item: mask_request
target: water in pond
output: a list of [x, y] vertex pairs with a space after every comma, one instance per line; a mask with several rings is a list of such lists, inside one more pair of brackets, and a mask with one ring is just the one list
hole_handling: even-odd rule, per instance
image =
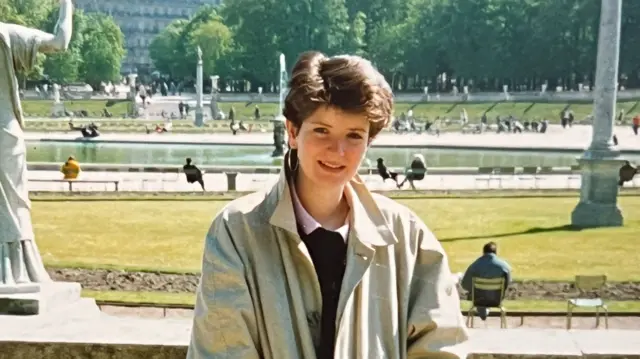
[[[72, 154], [82, 163], [150, 164], [158, 165], [175, 164], [183, 164], [186, 157], [192, 157], [197, 165], [251, 165], [256, 166], [279, 165], [281, 160], [270, 158], [272, 146], [192, 145], [140, 144], [37, 142], [28, 144], [28, 162], [47, 162], [62, 163]], [[484, 151], [457, 149], [457, 150], [398, 148], [370, 148], [366, 157], [374, 163], [376, 158], [383, 157], [389, 166], [400, 167], [408, 165], [414, 153], [422, 153], [430, 167], [531, 166], [569, 166], [577, 164], [575, 160], [579, 153], [528, 152], [488, 150]]]

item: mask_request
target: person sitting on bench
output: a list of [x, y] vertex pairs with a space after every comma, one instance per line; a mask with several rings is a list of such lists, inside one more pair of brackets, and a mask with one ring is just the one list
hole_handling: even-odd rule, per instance
[[[165, 118], [164, 124], [162, 126], [160, 125], [156, 125], [154, 131], [157, 133], [161, 133], [168, 132], [172, 130], [172, 120], [169, 118]], [[151, 129], [146, 125], [145, 126], [146, 132], [147, 134], [151, 133]]]
[[192, 164], [192, 158], [186, 158], [186, 163], [183, 167], [183, 170], [186, 176], [188, 183], [198, 182], [201, 186], [204, 192], [205, 189], [202, 172], [198, 167]]
[[629, 161], [625, 161], [625, 163], [619, 170], [619, 180], [618, 185], [622, 187], [623, 186], [625, 182], [631, 182], [636, 174], [640, 172], [640, 167], [635, 167], [631, 165]]
[[404, 179], [398, 186], [399, 189], [402, 188], [405, 182], [409, 181], [410, 185], [411, 185], [412, 189], [417, 190], [413, 182], [419, 180], [423, 180], [427, 171], [426, 164], [423, 154], [415, 154], [414, 159], [411, 164], [405, 175]]
[[75, 126], [71, 120], [69, 122], [70, 129], [76, 131], [80, 131], [82, 134], [84, 138], [94, 138], [99, 136], [100, 134], [98, 130], [98, 126], [94, 123], [92, 121], [89, 125]]
[[81, 170], [79, 163], [76, 160], [73, 156], [70, 156], [66, 162], [65, 162], [61, 168], [60, 172], [64, 174], [64, 180], [75, 180], [78, 176]]

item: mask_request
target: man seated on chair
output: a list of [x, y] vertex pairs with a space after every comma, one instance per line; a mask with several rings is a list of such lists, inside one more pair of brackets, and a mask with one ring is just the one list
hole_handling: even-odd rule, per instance
[[[471, 300], [471, 296], [473, 288], [473, 278], [493, 279], [500, 278], [505, 278], [505, 286], [504, 291], [505, 293], [511, 281], [511, 268], [507, 262], [497, 256], [497, 244], [494, 242], [489, 242], [483, 246], [483, 255], [473, 262], [468, 268], [465, 273], [461, 283], [462, 288], [467, 291], [469, 300]], [[488, 308], [482, 307], [477, 307], [478, 316], [485, 321], [489, 312]]]

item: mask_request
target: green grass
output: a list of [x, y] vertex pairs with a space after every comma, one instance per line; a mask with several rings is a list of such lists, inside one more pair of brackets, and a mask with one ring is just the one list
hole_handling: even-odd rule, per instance
[[[500, 254], [511, 263], [516, 279], [571, 280], [577, 274], [607, 274], [613, 281], [640, 280], [635, 253], [640, 246], [638, 231], [640, 224], [640, 196], [624, 196], [619, 199], [626, 218], [625, 227], [575, 231], [566, 227], [578, 198], [571, 197], [485, 198], [425, 198], [403, 199], [398, 201], [413, 209], [430, 227], [443, 244], [454, 272], [463, 271], [479, 255], [483, 244], [492, 240], [498, 242]], [[113, 200], [91, 201], [49, 201], [33, 201], [33, 219], [39, 247], [46, 266], [76, 266], [176, 272], [197, 272], [200, 268], [204, 237], [215, 214], [225, 205], [226, 201], [196, 201], [174, 200], [159, 201]]]
[[[101, 117], [102, 112], [106, 105], [108, 100], [63, 100], [65, 108], [69, 111], [77, 111], [84, 110], [90, 113], [92, 116]], [[44, 117], [49, 118], [52, 110], [52, 100], [22, 100], [21, 102], [24, 113], [29, 117]], [[120, 116], [123, 114], [127, 113], [127, 102], [120, 102], [106, 108], [116, 116]]]
[[[118, 133], [145, 133], [145, 125], [154, 130], [156, 124], [162, 124], [162, 120], [103, 119], [95, 121], [79, 119], [74, 119], [74, 125], [79, 126], [94, 122], [98, 125], [101, 132]], [[229, 121], [211, 121], [207, 122], [201, 127], [196, 127], [192, 120], [177, 120], [173, 122], [172, 133], [195, 134], [217, 132], [230, 133]], [[69, 131], [68, 119], [61, 119], [56, 121], [48, 120], [41, 121], [37, 120], [30, 120], [26, 121], [25, 127], [27, 131], [40, 132], [54, 132]], [[246, 121], [245, 126], [252, 126], [252, 131], [260, 131], [262, 130], [271, 132], [273, 127], [272, 123], [265, 121]]]
[[[93, 298], [99, 301], [112, 301], [130, 303], [151, 303], [161, 305], [188, 305], [193, 306], [195, 302], [195, 295], [191, 293], [140, 292], [110, 291], [101, 291], [83, 290], [83, 296]], [[504, 305], [507, 311], [560, 312], [566, 311], [566, 301], [532, 300], [505, 300]], [[606, 301], [610, 312], [640, 312], [640, 301]], [[470, 301], [461, 301], [461, 310], [467, 310], [470, 306]], [[582, 311], [578, 308], [576, 312]]]
[[[463, 108], [467, 110], [468, 115], [472, 122], [477, 122], [485, 111], [489, 110], [488, 115], [490, 123], [494, 123], [496, 115], [505, 116], [511, 115], [528, 120], [547, 118], [551, 123], [558, 123], [560, 113], [568, 104], [573, 111], [577, 121], [581, 121], [592, 112], [592, 104], [588, 103], [573, 104], [561, 103], [537, 103], [525, 102], [521, 103], [505, 102], [503, 103], [414, 103], [397, 103], [395, 107], [395, 115], [406, 113], [411, 107], [416, 118], [434, 120], [437, 116], [458, 119]], [[144, 124], [139, 120], [108, 119], [104, 121], [100, 121], [103, 131], [114, 132], [131, 132], [142, 131]], [[45, 100], [26, 100], [22, 101], [24, 112], [31, 118], [48, 118], [51, 110], [51, 101]], [[209, 124], [203, 128], [197, 128], [193, 126], [192, 121], [174, 121], [174, 131], [180, 133], [197, 133], [215, 131], [228, 130], [227, 122]], [[76, 111], [83, 109], [93, 115], [100, 114], [107, 102], [106, 100], [79, 100], [77, 101], [64, 101], [67, 109]], [[27, 122], [26, 129], [34, 131], [57, 131], [69, 129], [65, 120], [59, 122], [31, 120]], [[228, 112], [231, 106], [235, 107], [238, 118], [248, 120], [253, 120], [254, 105], [247, 106], [243, 103], [220, 103], [220, 107], [224, 112]], [[278, 112], [278, 103], [258, 103], [262, 116], [266, 119], [272, 118]], [[120, 118], [122, 114], [126, 113], [127, 103], [118, 103], [108, 108], [116, 117]], [[618, 102], [617, 109], [629, 111], [636, 105], [636, 101]], [[269, 121], [261, 121], [255, 124], [270, 129]], [[451, 126], [448, 130], [456, 130], [457, 126]]]

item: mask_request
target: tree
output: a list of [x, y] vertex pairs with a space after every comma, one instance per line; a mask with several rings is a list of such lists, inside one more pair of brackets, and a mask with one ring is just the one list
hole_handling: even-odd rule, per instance
[[[83, 60], [81, 52], [85, 42], [84, 40], [85, 36], [84, 34], [87, 30], [86, 16], [82, 10], [75, 9], [73, 17], [73, 31], [71, 40], [67, 51], [49, 54], [44, 62], [44, 74], [48, 76], [51, 81], [60, 84], [64, 84], [71, 83], [78, 80], [79, 76], [79, 71]], [[51, 10], [46, 27], [53, 29], [58, 19], [58, 8]]]
[[302, 51], [317, 50], [331, 54], [344, 52], [347, 43], [350, 23], [344, 0], [238, 0], [226, 3], [222, 11], [223, 18], [234, 34], [235, 43], [239, 45], [235, 57], [242, 72], [240, 76], [244, 79], [250, 81], [253, 88], [260, 86], [266, 87], [270, 83], [276, 82], [278, 78], [278, 55], [283, 52], [290, 67]]
[[192, 48], [201, 47], [203, 54], [203, 71], [207, 74], [211, 75], [216, 73], [220, 70], [219, 65], [220, 61], [230, 54], [233, 44], [232, 34], [228, 27], [223, 23], [221, 18], [218, 17], [207, 22], [201, 23], [196, 27], [190, 37], [190, 43]]
[[347, 37], [345, 40], [345, 44], [344, 46], [347, 53], [354, 54], [360, 56], [366, 57], [366, 44], [365, 40], [366, 32], [366, 14], [359, 11], [354, 15], [349, 28]]
[[84, 42], [81, 50], [82, 60], [79, 73], [83, 80], [95, 89], [100, 89], [100, 83], [109, 81], [116, 82], [120, 77], [121, 62], [125, 56], [124, 43], [124, 37], [120, 29], [115, 23], [112, 18], [101, 14], [89, 14], [86, 22], [92, 23], [84, 34]]
[[181, 38], [182, 33], [189, 22], [188, 20], [180, 19], [172, 22], [159, 34], [154, 38], [149, 47], [150, 57], [152, 60], [156, 69], [162, 73], [174, 76], [177, 74], [177, 68], [180, 63], [184, 61], [184, 54], [178, 52], [178, 42]]
[[[0, 22], [12, 23], [34, 28], [44, 29], [46, 31], [52, 31], [54, 27], [46, 28], [45, 24], [47, 17], [53, 7], [54, 1], [46, 1], [42, 2], [37, 0], [0, 0]], [[43, 71], [43, 64], [46, 57], [42, 54], [38, 54], [36, 63], [28, 74], [20, 74], [23, 80], [27, 78], [32, 79], [38, 79], [42, 77]]]
[[[57, 1], [51, 0], [46, 1], [34, 0], [0, 0], [0, 22], [13, 23], [34, 28], [42, 28], [43, 23], [45, 22]], [[49, 31], [53, 29], [52, 27]]]

